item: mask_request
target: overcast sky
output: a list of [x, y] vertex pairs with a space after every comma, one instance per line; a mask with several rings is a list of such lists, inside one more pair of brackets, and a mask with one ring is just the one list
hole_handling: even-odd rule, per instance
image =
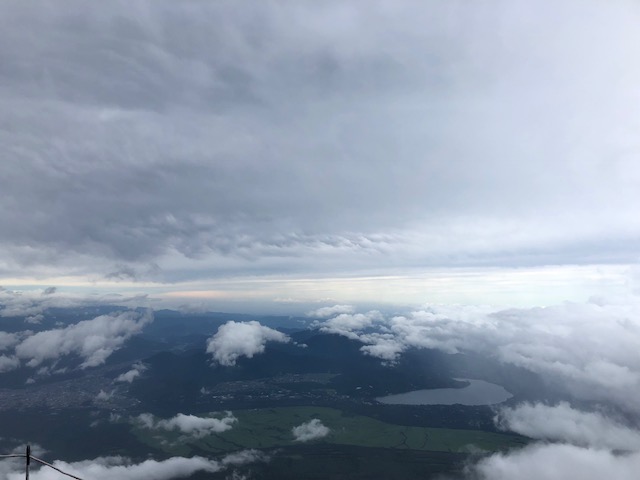
[[413, 303], [435, 302], [545, 304], [603, 294], [618, 295], [633, 286], [640, 249], [640, 27], [640, 6], [637, 2], [500, 0], [490, 1], [201, 1], [21, 2], [0, 2], [0, 284], [13, 289], [55, 285], [60, 288], [150, 293], [174, 302], [258, 301], [272, 306], [318, 301]]

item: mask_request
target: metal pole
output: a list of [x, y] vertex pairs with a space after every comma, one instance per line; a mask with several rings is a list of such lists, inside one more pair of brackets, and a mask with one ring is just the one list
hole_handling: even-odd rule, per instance
[[30, 466], [31, 450], [30, 445], [27, 445], [26, 450], [26, 473], [25, 480], [29, 480], [29, 472]]

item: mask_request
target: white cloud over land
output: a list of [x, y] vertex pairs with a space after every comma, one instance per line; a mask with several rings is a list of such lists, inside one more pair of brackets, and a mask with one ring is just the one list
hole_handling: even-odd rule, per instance
[[120, 348], [133, 336], [141, 333], [145, 326], [154, 320], [151, 309], [120, 311], [86, 320], [63, 327], [35, 332], [28, 330], [12, 334], [0, 333], [0, 351], [4, 351], [0, 357], [0, 372], [16, 369], [22, 365], [33, 368], [40, 367], [38, 371], [42, 374], [49, 372], [49, 367], [62, 358], [68, 356], [76, 356], [81, 359], [80, 368], [83, 369], [103, 364], [112, 353]]
[[135, 418], [135, 422], [144, 428], [150, 429], [175, 430], [183, 434], [196, 438], [201, 438], [205, 436], [230, 430], [237, 421], [237, 418], [230, 412], [225, 412], [225, 414], [219, 418], [215, 417], [200, 417], [193, 415], [187, 415], [180, 413], [174, 417], [169, 419], [158, 419], [148, 413], [142, 414]]
[[525, 403], [512, 408], [502, 408], [496, 420], [499, 427], [539, 440], [567, 443], [582, 447], [623, 451], [640, 451], [640, 431], [611, 418], [602, 412], [587, 412], [574, 409], [566, 402], [562, 402], [554, 406]]
[[292, 433], [296, 442], [306, 442], [326, 437], [330, 432], [329, 428], [322, 424], [321, 420], [316, 418], [292, 428]]
[[637, 422], [623, 420], [607, 411], [583, 411], [573, 408], [566, 401], [553, 406], [527, 403], [501, 409], [496, 419], [498, 427], [524, 435], [539, 441], [524, 448], [493, 454], [467, 467], [466, 473], [468, 478], [475, 480], [551, 480], [569, 478], [592, 480], [606, 478], [625, 480], [634, 478], [640, 466], [640, 433]]
[[600, 480], [604, 479], [627, 480], [635, 480], [640, 469], [640, 452], [626, 453], [615, 453], [610, 450], [580, 447], [567, 444], [535, 444], [521, 450], [503, 454], [492, 455], [467, 470], [472, 478], [483, 480], [565, 480], [570, 477], [582, 480]]
[[133, 368], [115, 378], [114, 382], [122, 382], [131, 383], [144, 372], [147, 368], [143, 363], [138, 362], [133, 365]]
[[214, 361], [224, 366], [234, 366], [238, 358], [244, 356], [251, 359], [253, 356], [264, 352], [266, 343], [271, 342], [287, 343], [291, 340], [286, 334], [262, 325], [258, 321], [242, 322], [230, 321], [219, 327], [218, 332], [207, 341], [207, 353], [212, 354]]
[[[231, 467], [259, 461], [263, 461], [267, 458], [259, 452], [253, 450], [249, 450], [226, 457], [218, 461], [196, 456], [188, 458], [182, 457], [174, 457], [160, 461], [150, 459], [139, 463], [133, 463], [130, 459], [123, 457], [101, 457], [91, 460], [75, 462], [54, 461], [53, 465], [57, 468], [83, 479], [99, 480], [111, 480], [115, 479], [126, 480], [170, 480], [189, 477], [195, 473], [202, 472], [215, 473]], [[62, 477], [60, 473], [47, 467], [43, 467], [38, 470], [32, 469], [29, 477], [35, 480], [57, 480]], [[23, 467], [15, 468], [15, 464], [4, 463], [0, 469], [7, 480], [19, 480], [24, 478]]]

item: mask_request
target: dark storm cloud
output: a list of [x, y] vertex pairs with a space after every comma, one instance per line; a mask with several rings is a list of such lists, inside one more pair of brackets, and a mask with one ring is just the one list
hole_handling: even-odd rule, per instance
[[0, 182], [0, 244], [5, 252], [0, 271], [10, 276], [46, 265], [129, 280], [158, 275], [157, 263], [169, 279], [190, 276], [174, 262], [167, 266], [162, 258], [211, 258], [222, 272], [289, 272], [313, 266], [303, 259], [324, 259], [328, 269], [344, 271], [370, 265], [518, 265], [635, 260], [640, 229], [633, 207], [640, 199], [634, 182], [640, 178], [634, 129], [640, 119], [630, 105], [640, 73], [632, 59], [638, 56], [637, 9], [632, 3], [564, 2], [553, 7], [525, 1], [469, 5], [465, 2], [263, 2], [251, 5], [234, 2], [114, 2], [97, 4], [12, 1], [0, 5], [0, 150], [3, 160]]

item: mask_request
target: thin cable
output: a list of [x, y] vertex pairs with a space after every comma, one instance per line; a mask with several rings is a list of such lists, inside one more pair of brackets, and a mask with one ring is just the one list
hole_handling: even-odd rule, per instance
[[[78, 480], [83, 480], [82, 478], [75, 476], [64, 471], [34, 456], [30, 455], [29, 457], [33, 460], [41, 464], [49, 467], [65, 475]], [[0, 456], [0, 458], [25, 458], [28, 456], [24, 454], [4, 454]]]
[[81, 478], [73, 475], [66, 472], [36, 457], [32, 456], [30, 456], [30, 458], [61, 473], [69, 477], [73, 478], [77, 480], [84, 480]]

